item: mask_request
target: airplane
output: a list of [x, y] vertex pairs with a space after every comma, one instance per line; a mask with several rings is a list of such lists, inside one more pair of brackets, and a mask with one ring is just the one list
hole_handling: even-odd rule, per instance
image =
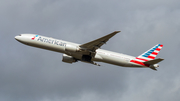
[[159, 58], [155, 59], [159, 52], [162, 48], [163, 46], [162, 44], [158, 44], [153, 47], [147, 51], [140, 55], [136, 57], [119, 53], [106, 50], [99, 48], [103, 45], [112, 37], [122, 31], [115, 31], [107, 35], [92, 41], [88, 42], [84, 44], [79, 44], [61, 40], [43, 36], [36, 34], [21, 34], [15, 37], [16, 40], [26, 45], [53, 51], [63, 53], [62, 57], [62, 61], [66, 63], [74, 63], [80, 61], [100, 66], [100, 65], [95, 62], [102, 62], [111, 64], [124, 67], [129, 67], [146, 68], [150, 68], [154, 70], [158, 70], [156, 68], [160, 66], [156, 63], [158, 63], [165, 59]]

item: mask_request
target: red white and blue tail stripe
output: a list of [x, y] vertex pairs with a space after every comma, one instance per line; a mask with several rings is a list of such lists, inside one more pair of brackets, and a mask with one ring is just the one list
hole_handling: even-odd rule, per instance
[[147, 51], [145, 52], [141, 55], [137, 57], [137, 59], [143, 61], [147, 61], [155, 59], [161, 49], [162, 49], [163, 45], [162, 44], [158, 44], [156, 45]]
[[154, 60], [158, 54], [161, 49], [162, 49], [163, 45], [162, 44], [158, 44], [156, 45], [150, 49], [139, 56], [129, 62], [137, 63], [135, 64], [137, 64], [146, 66], [147, 65], [142, 62], [144, 62], [152, 60]]

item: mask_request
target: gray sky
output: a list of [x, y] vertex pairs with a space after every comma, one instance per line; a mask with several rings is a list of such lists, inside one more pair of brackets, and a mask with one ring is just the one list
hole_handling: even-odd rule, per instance
[[[111, 0], [107, 1], [101, 0], [28, 0], [0, 0], [0, 45], [1, 49], [0, 54], [0, 100], [3, 101], [120, 101], [146, 101], [180, 101], [180, 80], [179, 55], [180, 43], [179, 39], [180, 35], [180, 0], [145, 0]], [[33, 33], [65, 40], [82, 44], [100, 37], [101, 37], [116, 30], [121, 30], [122, 32], [113, 37], [107, 44], [101, 48], [134, 56], [139, 55], [153, 46], [159, 43], [163, 44], [164, 46], [158, 56], [165, 59], [164, 61], [160, 63], [160, 67], [157, 72], [150, 69], [127, 68], [101, 63], [100, 67], [80, 62], [76, 63], [72, 65], [61, 62], [62, 58], [62, 54], [23, 45], [15, 40], [14, 36], [24, 33]]]

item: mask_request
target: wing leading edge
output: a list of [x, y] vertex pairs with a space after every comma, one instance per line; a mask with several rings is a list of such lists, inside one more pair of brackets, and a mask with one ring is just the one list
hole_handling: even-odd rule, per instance
[[93, 52], [95, 52], [95, 50], [99, 48], [103, 45], [112, 37], [118, 33], [122, 31], [116, 31], [114, 32], [109, 34], [105, 36], [100, 38], [87, 43], [81, 45], [78, 47], [84, 48]]

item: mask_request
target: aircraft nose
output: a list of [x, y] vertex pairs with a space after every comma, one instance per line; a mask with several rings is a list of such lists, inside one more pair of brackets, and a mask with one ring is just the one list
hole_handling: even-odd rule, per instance
[[18, 40], [18, 36], [15, 36], [15, 39]]
[[17, 36], [14, 37], [16, 38], [14, 39], [19, 40], [21, 35]]

